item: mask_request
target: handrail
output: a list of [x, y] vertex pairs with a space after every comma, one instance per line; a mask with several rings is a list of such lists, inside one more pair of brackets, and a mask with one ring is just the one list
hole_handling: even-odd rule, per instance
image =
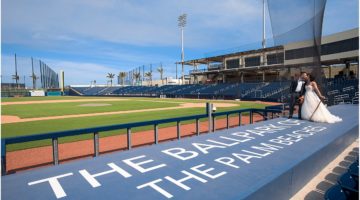
[[251, 108], [249, 109], [245, 109], [229, 111], [217, 112], [213, 113], [213, 116], [223, 116], [223, 115], [239, 113], [239, 111], [244, 112], [251, 112], [249, 111], [256, 112], [269, 112], [280, 113], [282, 112], [278, 109], [261, 109]]
[[266, 106], [265, 109], [270, 110], [285, 110], [288, 105], [289, 107], [289, 104], [287, 103], [283, 103], [283, 104], [268, 106]]
[[195, 115], [172, 118], [138, 122], [134, 122], [130, 123], [96, 127], [62, 131], [38, 134], [32, 135], [3, 138], [1, 140], [1, 157], [2, 175], [6, 175], [6, 145], [10, 144], [34, 141], [48, 139], [52, 139], [53, 157], [53, 165], [59, 165], [58, 146], [58, 138], [63, 137], [71, 136], [88, 134], [93, 133], [94, 147], [94, 155], [95, 157], [99, 155], [99, 132], [110, 131], [114, 130], [127, 129], [127, 149], [131, 149], [131, 128], [153, 125], [154, 127], [154, 136], [155, 140], [154, 143], [158, 145], [158, 125], [167, 123], [176, 122], [177, 130], [177, 140], [181, 139], [180, 129], [181, 121], [196, 120], [196, 135], [200, 135], [200, 127], [199, 120], [202, 118], [208, 118], [209, 124], [209, 132], [215, 131], [215, 117], [220, 116], [226, 115], [227, 124], [226, 128], [229, 129], [229, 115], [239, 113], [239, 127], [241, 124], [241, 117], [243, 112], [249, 112], [250, 116], [250, 123], [253, 123], [253, 113], [255, 112], [263, 115], [264, 119], [267, 120], [267, 114], [272, 112], [272, 118], [274, 113], [281, 113], [282, 111], [278, 109], [263, 109], [250, 108], [246, 109], [240, 109], [236, 110], [212, 113], [210, 109], [210, 113]]
[[24, 142], [28, 142], [37, 140], [50, 139], [54, 138], [71, 136], [78, 135], [82, 135], [97, 132], [101, 132], [131, 128], [139, 127], [157, 124], [161, 124], [174, 122], [181, 121], [191, 120], [199, 118], [204, 118], [208, 116], [205, 114], [201, 114], [199, 115], [195, 115], [173, 118], [156, 120], [137, 122], [122, 124], [103, 126], [88, 128], [79, 129], [62, 131], [54, 132], [39, 134], [23, 136], [4, 138], [1, 140], [5, 140], [5, 144], [11, 144]]

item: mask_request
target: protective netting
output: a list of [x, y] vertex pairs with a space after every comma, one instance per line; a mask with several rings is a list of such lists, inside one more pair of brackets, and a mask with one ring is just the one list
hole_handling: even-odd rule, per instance
[[153, 64], [148, 64], [144, 65], [134, 68], [122, 75], [121, 72], [117, 75], [119, 85], [156, 85], [157, 81], [159, 80], [163, 80], [168, 72], [169, 74], [168, 68], [168, 64], [158, 63], [151, 63]]
[[[291, 45], [296, 43], [297, 49], [291, 50], [285, 52], [285, 60], [298, 59], [302, 59], [304, 64], [297, 67], [309, 73], [313, 76], [320, 87], [320, 90], [324, 90], [324, 82], [325, 77], [321, 67], [321, 42], [323, 18], [326, 2], [326, 0], [267, 0], [270, 19], [274, 42], [275, 45], [287, 45], [291, 47]], [[324, 96], [327, 93], [322, 92]]]
[[44, 62], [38, 59], [26, 57], [16, 56], [18, 57], [8, 57], [2, 61], [1, 78], [1, 82], [3, 86], [8, 85], [15, 88], [17, 87], [31, 89], [44, 89], [59, 88], [58, 74], [53, 70]]

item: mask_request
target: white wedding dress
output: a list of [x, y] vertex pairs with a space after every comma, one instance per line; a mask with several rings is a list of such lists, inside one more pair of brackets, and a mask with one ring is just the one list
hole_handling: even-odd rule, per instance
[[308, 120], [316, 122], [333, 123], [342, 121], [343, 120], [339, 117], [331, 114], [325, 105], [323, 104], [311, 85], [306, 85], [305, 87], [306, 91], [304, 97], [304, 101], [302, 105], [301, 112], [302, 119]]

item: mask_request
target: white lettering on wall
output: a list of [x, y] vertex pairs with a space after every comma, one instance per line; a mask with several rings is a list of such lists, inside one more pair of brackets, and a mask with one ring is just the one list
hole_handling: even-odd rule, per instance
[[166, 179], [178, 186], [184, 189], [185, 190], [189, 190], [192, 189], [188, 186], [182, 183], [184, 182], [191, 179], [194, 179], [200, 182], [204, 183], [208, 182], [206, 180], [195, 175], [191, 173], [184, 170], [181, 171], [181, 172], [186, 175], [187, 175], [187, 176], [181, 179], [177, 180], [169, 176], [166, 176], [165, 179]]
[[149, 163], [154, 162], [154, 161], [150, 159], [151, 160], [147, 160], [140, 162], [134, 162], [132, 161], [137, 160], [146, 157], [145, 155], [142, 155], [140, 156], [128, 159], [123, 160], [123, 162], [137, 170], [142, 173], [148, 172], [156, 169], [161, 168], [166, 166], [166, 164], [161, 164], [146, 168], [142, 167], [142, 165]]
[[198, 173], [208, 177], [212, 179], [215, 179], [226, 174], [228, 172], [223, 171], [219, 173], [215, 174], [210, 174], [209, 172], [213, 171], [215, 169], [213, 168], [209, 168], [202, 170], [198, 168], [201, 168], [207, 165], [204, 164], [200, 164], [200, 165], [195, 166], [190, 169]]
[[156, 179], [156, 180], [146, 183], [142, 185], [137, 186], [137, 189], [141, 189], [146, 187], [150, 187], [158, 192], [167, 198], [171, 198], [174, 196], [156, 184], [157, 183], [161, 182], [163, 180], [161, 179]]
[[102, 185], [94, 178], [97, 177], [102, 176], [107, 174], [116, 172], [123, 176], [123, 177], [127, 178], [131, 177], [131, 174], [130, 174], [121, 168], [116, 165], [117, 164], [111, 163], [106, 164], [111, 168], [113, 169], [99, 173], [91, 175], [88, 171], [84, 169], [85, 170], [79, 170], [79, 172], [89, 183], [93, 188], [98, 187]]
[[58, 179], [73, 175], [73, 173], [66, 173], [68, 174], [63, 174], [61, 175], [48, 178], [35, 181], [28, 183], [29, 186], [38, 184], [40, 183], [49, 182], [50, 185], [57, 199], [62, 198], [67, 196]]
[[198, 156], [198, 153], [194, 151], [187, 151], [186, 149], [182, 148], [170, 148], [172, 149], [168, 149], [161, 151], [164, 153], [171, 156], [184, 161], [190, 159], [194, 158]]

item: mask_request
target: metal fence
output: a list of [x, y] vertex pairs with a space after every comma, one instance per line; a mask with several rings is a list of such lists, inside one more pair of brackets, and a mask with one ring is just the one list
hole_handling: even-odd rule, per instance
[[160, 124], [163, 124], [176, 122], [177, 130], [177, 140], [181, 139], [181, 121], [195, 120], [196, 126], [196, 135], [200, 135], [200, 119], [204, 118], [208, 118], [208, 131], [212, 132], [216, 130], [216, 117], [222, 116], [226, 116], [227, 125], [226, 128], [229, 129], [229, 115], [234, 114], [238, 114], [239, 118], [239, 126], [241, 125], [242, 113], [249, 113], [250, 121], [251, 125], [253, 122], [253, 114], [256, 113], [262, 115], [264, 120], [269, 119], [268, 114], [271, 113], [271, 118], [273, 118], [275, 113], [282, 113], [282, 110], [278, 109], [257, 109], [253, 108], [213, 113], [212, 104], [207, 103], [207, 107], [206, 114], [195, 115], [173, 118], [139, 122], [106, 126], [97, 127], [73, 130], [31, 135], [7, 138], [1, 139], [1, 157], [2, 175], [6, 175], [6, 145], [41, 140], [48, 139], [52, 139], [53, 162], [54, 166], [59, 164], [58, 138], [65, 137], [93, 133], [94, 157], [99, 156], [99, 133], [101, 132], [124, 129], [127, 129], [127, 148], [129, 151], [132, 147], [131, 136], [131, 129], [134, 128], [152, 125], [154, 132], [154, 144], [158, 144], [158, 128]]

